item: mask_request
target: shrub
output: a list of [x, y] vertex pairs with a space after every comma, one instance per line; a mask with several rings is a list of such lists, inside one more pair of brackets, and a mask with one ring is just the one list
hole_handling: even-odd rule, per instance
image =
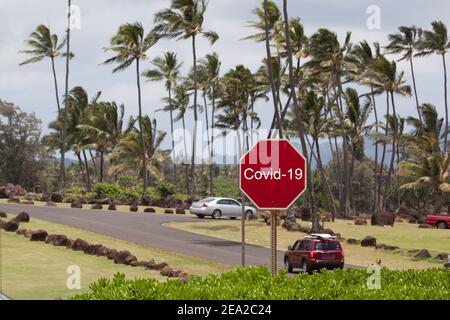
[[84, 196], [86, 196], [87, 193], [86, 192], [83, 188], [77, 187], [71, 187], [66, 190], [66, 197], [74, 199], [78, 199]]
[[175, 186], [171, 183], [170, 182], [161, 180], [161, 181], [156, 182], [155, 186], [158, 193], [162, 198], [166, 198], [166, 197], [174, 195], [176, 190]]
[[160, 200], [161, 198], [161, 197], [158, 192], [156, 188], [154, 187], [149, 187], [147, 190], [147, 194], [151, 199], [156, 200]]
[[120, 184], [112, 183], [99, 183], [94, 186], [93, 191], [101, 198], [112, 198], [119, 199], [117, 198], [132, 200], [139, 198], [140, 194], [137, 190], [129, 188], [123, 188], [118, 185]]
[[125, 279], [124, 274], [116, 274], [112, 281], [103, 278], [90, 285], [91, 292], [78, 295], [71, 298], [77, 300], [262, 300], [269, 299], [283, 300], [287, 299], [292, 300], [382, 299], [389, 300], [421, 299], [434, 300], [448, 300], [450, 296], [450, 273], [445, 269], [412, 270], [402, 271], [392, 271], [385, 268], [381, 269], [381, 290], [367, 289], [367, 283], [368, 275], [366, 269], [336, 270], [332, 272], [325, 271], [311, 275], [301, 273], [291, 279], [284, 270], [273, 278], [266, 267], [238, 268], [232, 271], [220, 274], [210, 274], [204, 277], [192, 276], [186, 284], [178, 280], [169, 280], [165, 282], [161, 282], [155, 279]]
[[93, 191], [101, 198], [118, 198], [120, 197], [122, 193], [122, 189], [121, 188], [118, 184], [112, 183], [99, 183], [94, 186]]

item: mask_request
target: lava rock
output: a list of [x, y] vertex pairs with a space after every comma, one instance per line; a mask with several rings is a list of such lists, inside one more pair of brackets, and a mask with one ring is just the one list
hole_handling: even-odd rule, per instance
[[79, 238], [77, 238], [73, 243], [71, 247], [73, 250], [78, 251], [82, 251], [84, 252], [89, 247], [89, 243], [86, 241]]
[[14, 219], [10, 221], [5, 223], [3, 227], [3, 229], [7, 232], [16, 232], [18, 230], [19, 226], [19, 222], [18, 222]]
[[136, 262], [137, 260], [136, 256], [132, 255], [129, 255], [129, 256], [125, 258], [124, 263], [125, 265], [129, 265], [133, 262]]
[[47, 231], [43, 230], [40, 230], [32, 232], [31, 236], [30, 241], [45, 241], [48, 235]]
[[30, 221], [30, 217], [28, 213], [24, 212], [22, 212], [14, 218], [14, 220], [20, 223], [23, 222], [28, 222]]
[[129, 251], [125, 250], [123, 251], [119, 251], [114, 258], [114, 262], [117, 264], [124, 264], [126, 259], [132, 254]]
[[107, 255], [107, 258], [111, 260], [114, 260], [116, 257], [118, 253], [118, 251], [114, 249], [112, 249], [112, 251], [111, 249]]
[[421, 249], [423, 250], [419, 250], [414, 256], [414, 258], [419, 259], [424, 259], [431, 258], [431, 256], [430, 252], [426, 249]]
[[168, 266], [168, 264], [164, 262], [159, 263], [155, 263], [153, 260], [149, 262], [146, 267], [151, 270], [155, 270], [159, 271], [163, 269], [163, 268]]
[[48, 235], [45, 241], [47, 243], [52, 244], [55, 246], [66, 246], [68, 241], [68, 240], [67, 236], [63, 235], [55, 234], [50, 234], [52, 235]]
[[441, 260], [445, 261], [448, 260], [449, 255], [447, 254], [449, 253], [443, 252], [439, 253], [433, 258], [437, 260]]
[[355, 225], [367, 225], [367, 220], [361, 217], [356, 217], [354, 221]]
[[99, 247], [96, 253], [97, 256], [102, 256], [107, 257], [110, 252], [111, 252], [111, 249], [108, 248], [104, 246]]
[[173, 210], [169, 209], [167, 209], [163, 212], [166, 214], [173, 214], [174, 213]]
[[175, 214], [184, 214], [182, 215], [186, 214], [185, 210], [182, 208], [177, 208], [175, 212], [177, 213]]
[[113, 211], [117, 210], [116, 205], [115, 204], [111, 204], [108, 206], [108, 210]]
[[376, 247], [376, 238], [371, 236], [368, 236], [361, 240], [361, 246], [364, 247]]
[[145, 208], [144, 211], [146, 213], [156, 213], [156, 210], [153, 208]]
[[85, 250], [83, 250], [85, 254], [92, 255], [97, 255], [98, 250], [103, 246], [101, 244], [97, 244], [93, 245], [91, 244], [87, 246]]
[[146, 266], [148, 262], [144, 261], [131, 261], [129, 264], [130, 266], [135, 267], [144, 267]]
[[0, 218], [7, 218], [7, 214], [4, 212], [0, 211]]
[[71, 208], [82, 209], [83, 207], [83, 203], [82, 205], [81, 201], [76, 201], [71, 203]]
[[53, 192], [50, 196], [50, 199], [49, 200], [56, 203], [62, 203], [63, 201], [63, 197], [61, 193], [57, 192]]
[[91, 209], [96, 210], [102, 210], [103, 208], [103, 206], [99, 204], [93, 204], [91, 207]]

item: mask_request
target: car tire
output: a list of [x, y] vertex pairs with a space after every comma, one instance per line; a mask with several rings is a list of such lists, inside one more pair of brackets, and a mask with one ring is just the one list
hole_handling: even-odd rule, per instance
[[311, 270], [308, 267], [306, 260], [303, 260], [302, 265], [302, 272], [306, 273], [311, 274]]
[[251, 210], [247, 210], [245, 213], [245, 215], [248, 219], [248, 217], [253, 215], [253, 211]]
[[437, 224], [437, 228], [440, 229], [447, 229], [447, 224], [444, 222], [438, 222]]
[[220, 219], [222, 214], [221, 215], [221, 211], [217, 209], [213, 211], [212, 216], [213, 219]]
[[203, 215], [197, 215], [198, 218], [202, 219], [206, 216]]
[[293, 269], [294, 268], [290, 265], [288, 257], [287, 259], [286, 257], [284, 263], [285, 269], [289, 272], [287, 273], [292, 273]]

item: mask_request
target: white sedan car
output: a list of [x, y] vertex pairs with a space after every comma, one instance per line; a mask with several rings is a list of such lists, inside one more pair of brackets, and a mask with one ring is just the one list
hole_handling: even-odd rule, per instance
[[[242, 216], [242, 204], [234, 199], [228, 198], [213, 197], [209, 197], [196, 202], [193, 202], [190, 208], [190, 213], [196, 215], [200, 218], [204, 218], [206, 216], [210, 216], [214, 219], [219, 219], [222, 217], [228, 217], [231, 219], [235, 219]], [[244, 211], [246, 216], [255, 215], [256, 213], [256, 209], [249, 206], [245, 206]]]

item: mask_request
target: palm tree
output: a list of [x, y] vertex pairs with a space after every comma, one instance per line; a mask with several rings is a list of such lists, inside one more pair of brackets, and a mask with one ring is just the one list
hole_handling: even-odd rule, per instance
[[[341, 129], [345, 132], [344, 134], [349, 137], [351, 147], [352, 157], [350, 167], [350, 176], [353, 177], [355, 160], [362, 161], [364, 158], [364, 138], [373, 126], [366, 124], [372, 108], [370, 98], [363, 102], [361, 102], [357, 91], [352, 88], [347, 88], [345, 92], [345, 100], [347, 103], [347, 108], [345, 112], [345, 118], [344, 125]], [[356, 211], [353, 192], [353, 178], [350, 187], [351, 188], [350, 192], [352, 204], [353, 212], [356, 216]]]
[[186, 191], [187, 195], [189, 192], [189, 186], [188, 163], [188, 153], [186, 137], [186, 130], [185, 115], [187, 110], [189, 106], [190, 95], [188, 92], [188, 83], [183, 83], [179, 84], [174, 88], [175, 96], [172, 102], [173, 109], [178, 112], [175, 118], [175, 122], [181, 121], [182, 123], [183, 132], [184, 154], [184, 159], [183, 164], [185, 167]]
[[86, 138], [90, 142], [83, 147], [94, 147], [100, 154], [100, 182], [103, 182], [104, 176], [105, 156], [113, 150], [119, 142], [123, 135], [127, 133], [123, 131], [124, 104], [119, 106], [114, 102], [97, 102], [92, 105], [86, 120], [84, 124], [81, 124], [77, 127], [82, 130]]
[[[214, 193], [213, 173], [214, 165], [214, 138], [216, 103], [216, 99], [219, 97], [221, 84], [220, 81], [220, 71], [221, 63], [216, 52], [206, 55], [205, 58], [199, 61], [199, 69], [202, 70], [205, 76], [204, 82], [202, 85], [204, 93], [205, 103], [205, 111], [206, 119], [208, 119], [207, 112], [206, 98], [206, 94], [211, 102], [211, 134], [210, 138], [208, 137], [210, 145], [210, 154], [209, 152], [210, 160], [209, 170], [210, 182], [210, 194], [213, 195]], [[206, 123], [208, 124], [208, 120]]]
[[55, 66], [55, 58], [65, 55], [60, 52], [66, 43], [65, 38], [60, 44], [57, 34], [51, 34], [50, 29], [44, 25], [38, 25], [35, 31], [30, 34], [29, 37], [25, 42], [29, 49], [19, 51], [19, 53], [28, 54], [32, 56], [32, 57], [20, 63], [20, 65], [23, 65], [40, 62], [46, 58], [50, 58], [53, 76], [55, 93], [58, 113], [59, 118], [61, 111], [58, 88], [58, 84]]
[[[351, 34], [347, 32], [343, 46], [339, 42], [336, 34], [327, 29], [320, 29], [310, 37], [307, 49], [310, 55], [311, 59], [306, 65], [311, 71], [313, 75], [320, 74], [324, 74], [330, 77], [335, 97], [337, 107], [335, 112], [342, 126], [344, 121], [342, 95], [343, 97], [343, 79], [349, 68], [347, 61], [347, 55], [351, 47], [350, 40]], [[349, 169], [349, 149], [347, 136], [342, 135], [343, 161], [343, 190], [340, 202], [340, 210], [342, 213], [349, 214], [351, 210], [350, 191], [350, 183], [351, 179]]]
[[419, 109], [419, 102], [416, 84], [415, 74], [414, 70], [413, 57], [415, 56], [418, 44], [420, 43], [422, 34], [422, 30], [414, 26], [407, 27], [405, 26], [400, 26], [399, 29], [400, 33], [390, 34], [388, 36], [390, 43], [386, 47], [388, 53], [395, 54], [402, 54], [402, 57], [398, 61], [406, 60], [409, 61], [412, 78], [413, 82], [413, 86], [416, 103], [417, 112], [420, 121], [422, 121], [421, 116]]
[[120, 26], [116, 35], [111, 39], [109, 48], [106, 48], [107, 51], [111, 51], [115, 53], [115, 56], [105, 61], [104, 64], [118, 63], [117, 67], [113, 69], [113, 73], [125, 70], [126, 69], [135, 62], [136, 64], [136, 72], [138, 99], [138, 103], [139, 113], [138, 117], [140, 141], [141, 145], [141, 155], [143, 166], [142, 177], [143, 175], [143, 195], [146, 195], [148, 185], [147, 176], [146, 152], [145, 147], [142, 124], [142, 103], [140, 77], [140, 64], [142, 60], [146, 60], [147, 56], [146, 52], [158, 41], [158, 37], [151, 33], [145, 36], [142, 24], [137, 22], [138, 23], [128, 23]]
[[155, 26], [153, 31], [160, 36], [169, 38], [184, 39], [191, 39], [192, 43], [193, 63], [194, 100], [193, 102], [194, 118], [194, 126], [192, 150], [191, 163], [191, 193], [195, 194], [195, 165], [196, 145], [197, 131], [198, 113], [197, 109], [198, 103], [197, 63], [196, 40], [197, 35], [202, 35], [213, 44], [217, 41], [218, 37], [217, 33], [210, 31], [205, 31], [203, 28], [204, 16], [207, 9], [207, 0], [172, 0], [170, 8], [159, 11], [155, 16]]
[[[369, 70], [371, 64], [380, 54], [380, 47], [378, 43], [374, 43], [374, 51], [366, 40], [361, 42], [353, 46], [351, 51], [348, 57], [348, 61], [354, 65], [354, 69], [351, 75], [353, 81], [363, 84], [367, 84], [368, 68]], [[378, 148], [379, 142], [377, 138], [379, 131], [379, 127], [378, 114], [376, 102], [375, 93], [372, 86], [370, 85], [370, 92], [368, 95], [371, 97], [375, 120], [375, 142], [374, 140], [375, 148], [374, 171], [375, 182], [374, 189], [373, 210], [372, 214], [377, 215], [378, 199], [378, 191], [381, 184], [381, 174], [378, 176]], [[379, 167], [383, 168], [383, 163], [381, 163]]]
[[[58, 115], [58, 119], [62, 117], [60, 101], [59, 97], [58, 84], [55, 66], [55, 59], [60, 56], [67, 56], [67, 60], [74, 55], [70, 54], [64, 54], [60, 51], [68, 42], [66, 37], [61, 43], [59, 43], [57, 34], [52, 34], [49, 28], [44, 25], [38, 25], [35, 31], [30, 34], [29, 39], [26, 40], [26, 44], [30, 49], [19, 51], [21, 53], [32, 55], [32, 57], [20, 63], [22, 65], [39, 62], [46, 58], [50, 58], [53, 76], [56, 100]], [[61, 154], [60, 173], [58, 179], [58, 190], [60, 189], [64, 178], [64, 145], [61, 143], [60, 150]], [[64, 126], [61, 126], [60, 130], [64, 131]], [[61, 136], [64, 136], [64, 132], [61, 132]], [[61, 142], [64, 139], [60, 139]]]
[[[131, 118], [126, 132], [121, 138], [114, 150], [111, 156], [115, 163], [110, 169], [111, 174], [116, 175], [126, 172], [131, 167], [138, 176], [143, 175], [145, 170], [150, 176], [159, 180], [164, 178], [162, 162], [170, 155], [170, 150], [161, 150], [160, 146], [165, 137], [165, 133], [156, 129], [156, 120], [151, 120], [147, 115], [142, 118], [143, 135], [139, 131], [135, 126], [136, 119]], [[142, 159], [142, 145], [140, 141], [140, 136], [144, 136], [144, 146], [147, 160], [145, 169]]]
[[418, 119], [410, 116], [407, 121], [414, 128], [410, 134], [405, 137], [408, 159], [400, 163], [398, 175], [413, 180], [402, 185], [401, 189], [429, 188], [432, 191], [434, 211], [439, 212], [445, 203], [446, 193], [450, 192], [450, 183], [449, 179], [450, 161], [449, 153], [443, 153], [440, 147], [440, 134], [444, 121], [439, 117], [435, 107], [430, 104], [425, 104], [420, 107], [423, 123], [420, 123]]
[[[291, 38], [290, 25], [288, 16], [287, 1], [283, 0], [284, 26], [284, 32], [289, 73], [289, 85], [294, 105], [294, 109], [296, 113], [298, 134], [300, 139], [304, 156], [308, 159], [308, 151], [305, 138], [305, 128], [304, 130], [302, 115], [296, 92], [297, 78], [295, 74], [294, 75], [293, 55], [291, 43]], [[312, 232], [320, 232], [320, 226], [318, 216], [314, 208], [314, 202], [312, 190], [313, 186], [311, 181], [309, 185], [311, 191], [309, 193], [312, 223]], [[311, 172], [308, 165], [308, 176], [311, 177]], [[265, 12], [267, 12], [267, 1], [265, 1]], [[266, 32], [266, 47], [268, 44], [268, 38]], [[281, 133], [279, 137], [283, 137]], [[333, 202], [332, 197], [331, 200]], [[334, 209], [334, 202], [333, 207]]]
[[[404, 72], [397, 72], [397, 65], [394, 61], [390, 62], [384, 56], [380, 56], [372, 62], [368, 71], [369, 83], [373, 86], [375, 93], [380, 93], [387, 92], [387, 97], [388, 111], [386, 117], [387, 121], [389, 117], [389, 98], [392, 106], [393, 116], [395, 120], [397, 117], [394, 94], [398, 94], [402, 96], [411, 96], [411, 87], [405, 84], [404, 76]], [[395, 127], [393, 131], [391, 160], [387, 177], [382, 209], [384, 209], [386, 205], [386, 197], [389, 186], [394, 164], [398, 131]], [[386, 129], [388, 128], [388, 124], [386, 122]]]
[[183, 64], [178, 62], [176, 53], [172, 52], [166, 52], [163, 57], [159, 57], [155, 58], [152, 62], [156, 69], [149, 70], [144, 72], [142, 75], [150, 81], [158, 81], [165, 80], [165, 87], [168, 92], [168, 108], [170, 115], [170, 123], [171, 135], [173, 164], [174, 168], [174, 185], [177, 186], [177, 176], [176, 157], [175, 153], [174, 130], [174, 124], [172, 98], [172, 90], [176, 86], [180, 73], [180, 69]]
[[65, 107], [63, 111], [62, 134], [61, 152], [60, 163], [60, 169], [57, 186], [59, 192], [63, 186], [64, 188], [66, 184], [65, 167], [65, 151], [67, 128], [68, 107], [69, 85], [69, 71], [71, 55], [70, 51], [71, 11], [71, 5], [72, 1], [68, 0], [67, 15], [66, 43], [65, 64]]
[[[445, 123], [448, 124], [448, 104], [447, 89], [447, 85], [446, 54], [450, 48], [450, 39], [449, 39], [446, 25], [441, 21], [434, 21], [431, 23], [432, 27], [432, 31], [424, 31], [422, 39], [418, 45], [419, 53], [415, 54], [418, 56], [424, 56], [432, 54], [436, 54], [441, 55], [442, 59], [443, 66], [444, 72], [444, 90], [445, 112]], [[444, 126], [444, 152], [448, 151], [447, 150], [448, 132], [448, 125]]]

